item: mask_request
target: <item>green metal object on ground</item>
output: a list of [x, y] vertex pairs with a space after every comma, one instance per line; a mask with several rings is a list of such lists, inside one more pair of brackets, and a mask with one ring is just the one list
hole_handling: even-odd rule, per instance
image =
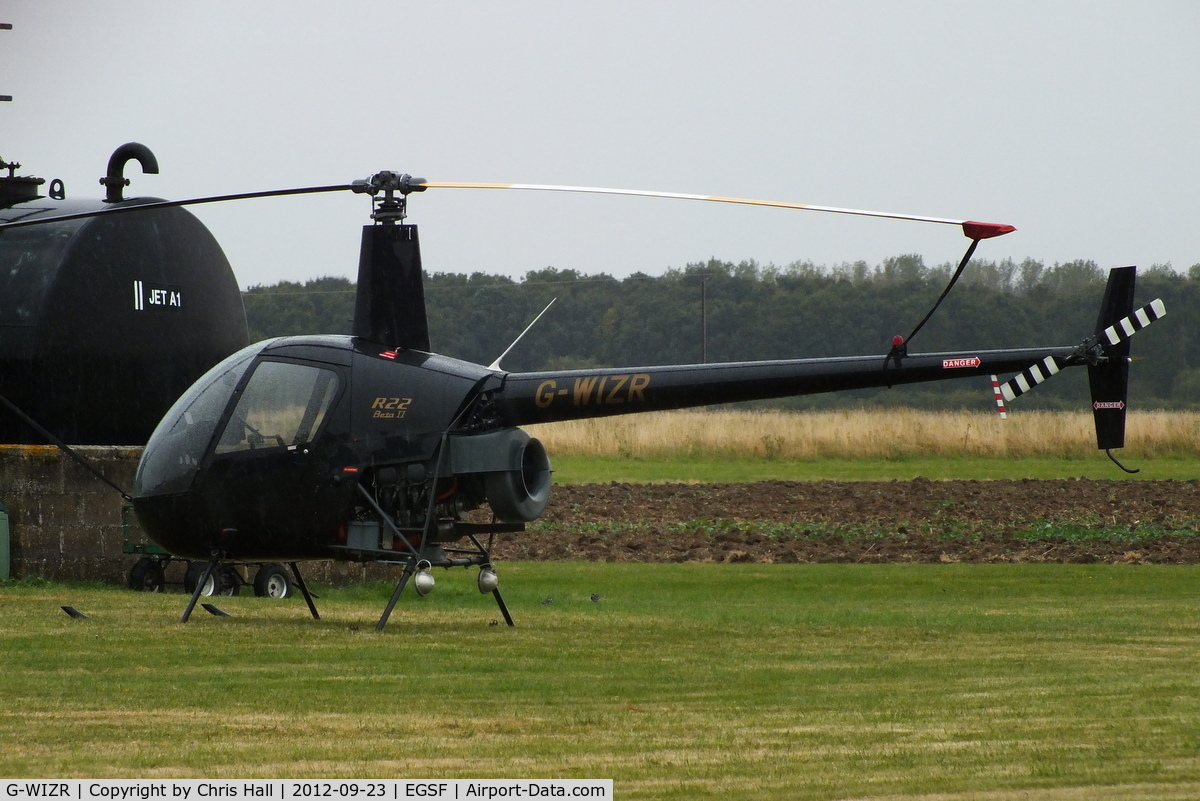
[[147, 541], [144, 537], [135, 537], [131, 530], [131, 517], [133, 513], [133, 506], [126, 502], [122, 507], [122, 552], [128, 554], [134, 554], [149, 555], [155, 557], [170, 557], [170, 553], [154, 543]]

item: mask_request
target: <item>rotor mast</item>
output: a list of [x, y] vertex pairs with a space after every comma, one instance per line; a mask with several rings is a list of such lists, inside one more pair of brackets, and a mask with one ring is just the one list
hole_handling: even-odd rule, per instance
[[353, 333], [357, 338], [393, 349], [408, 349], [429, 352], [430, 345], [417, 226], [403, 223], [407, 210], [407, 195], [424, 190], [424, 180], [384, 170], [364, 180], [354, 181], [350, 186], [352, 192], [371, 195], [373, 207], [371, 217], [373, 224], [364, 226], [362, 231]]

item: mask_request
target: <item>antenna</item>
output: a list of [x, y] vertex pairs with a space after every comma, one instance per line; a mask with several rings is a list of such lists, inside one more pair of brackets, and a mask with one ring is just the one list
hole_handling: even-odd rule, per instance
[[[0, 23], [0, 30], [12, 30], [12, 23]], [[11, 102], [13, 99], [11, 95], [0, 95], [0, 102]]]
[[[15, 204], [37, 199], [39, 195], [39, 187], [45, 183], [44, 179], [25, 176], [17, 176], [16, 171], [22, 166], [16, 160], [9, 162], [0, 157], [0, 171], [7, 171], [7, 175], [0, 175], [0, 208], [6, 208]], [[62, 198], [62, 182], [56, 179], [51, 185], [50, 195], [58, 200]], [[11, 102], [14, 97], [6, 94], [0, 94], [0, 102]], [[0, 30], [12, 30], [12, 23], [0, 23]]]
[[533, 327], [549, 309], [558, 298], [554, 298], [550, 302], [518, 336], [504, 351], [501, 355], [496, 358], [488, 367], [489, 370], [501, 370], [500, 365], [501, 361], [520, 341]]

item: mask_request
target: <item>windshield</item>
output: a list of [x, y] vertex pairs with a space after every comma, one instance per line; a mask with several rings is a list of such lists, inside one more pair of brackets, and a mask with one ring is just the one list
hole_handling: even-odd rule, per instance
[[230, 356], [203, 376], [171, 407], [148, 441], [137, 471], [134, 493], [138, 497], [183, 492], [189, 488], [220, 418], [249, 363], [269, 343], [260, 341]]
[[220, 454], [274, 447], [293, 447], [310, 442], [318, 429], [337, 391], [338, 379], [335, 372], [308, 365], [286, 362], [263, 361], [256, 368], [245, 388], [216, 446], [215, 453]]

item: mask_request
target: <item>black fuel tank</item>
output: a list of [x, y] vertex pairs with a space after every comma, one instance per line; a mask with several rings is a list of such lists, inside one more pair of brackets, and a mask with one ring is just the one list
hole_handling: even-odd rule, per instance
[[[182, 208], [164, 208], [0, 230], [0, 393], [48, 430], [69, 444], [144, 445], [158, 421], [179, 395], [210, 367], [248, 343], [246, 318], [236, 279], [217, 241], [202, 223]], [[113, 202], [40, 198], [0, 204], [0, 220], [5, 222], [140, 204], [152, 198]], [[0, 408], [0, 443], [45, 443], [45, 439], [7, 410]]]

